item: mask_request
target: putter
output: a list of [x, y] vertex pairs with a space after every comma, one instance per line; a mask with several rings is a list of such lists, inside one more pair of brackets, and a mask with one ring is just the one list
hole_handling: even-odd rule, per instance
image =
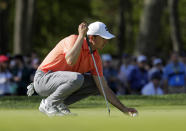
[[100, 85], [105, 99], [108, 111], [109, 117], [110, 115], [110, 110], [107, 98], [106, 99], [106, 95], [101, 81], [99, 73], [97, 67], [93, 53], [93, 51], [90, 45], [89, 39], [87, 35], [86, 34], [86, 39], [90, 53], [91, 53], [92, 59], [93, 60], [96, 71], [96, 73], [97, 73]]

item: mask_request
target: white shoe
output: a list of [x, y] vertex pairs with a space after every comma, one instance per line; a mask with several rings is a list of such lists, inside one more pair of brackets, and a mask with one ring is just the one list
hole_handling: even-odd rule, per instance
[[57, 107], [53, 106], [49, 106], [49, 105], [45, 99], [42, 99], [42, 100], [39, 107], [39, 111], [40, 111], [48, 115], [49, 116], [64, 116], [65, 114], [59, 111]]
[[67, 106], [63, 103], [62, 103], [57, 106], [57, 107], [60, 112], [66, 115], [68, 115], [72, 114]]

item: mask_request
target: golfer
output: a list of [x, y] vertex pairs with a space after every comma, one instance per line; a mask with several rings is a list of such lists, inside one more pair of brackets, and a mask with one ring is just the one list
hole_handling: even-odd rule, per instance
[[98, 50], [103, 48], [106, 44], [108, 39], [114, 38], [114, 35], [108, 32], [108, 30], [105, 24], [101, 22], [97, 22], [91, 23], [87, 28], [87, 24], [83, 22], [79, 25], [78, 29], [79, 35], [71, 35], [61, 40], [55, 47], [46, 57], [38, 68], [35, 75], [34, 80], [34, 88], [37, 93], [41, 96], [47, 97], [40, 102], [39, 110], [49, 116], [59, 115], [60, 116], [71, 114], [71, 113], [67, 106], [76, 102], [91, 95], [95, 95], [100, 93], [103, 94], [96, 71], [85, 37], [87, 33], [91, 46], [98, 70], [105, 93], [107, 98], [109, 102], [121, 111], [126, 114], [137, 113], [136, 109], [126, 107], [119, 101], [115, 95], [108, 86], [103, 76], [102, 63]]

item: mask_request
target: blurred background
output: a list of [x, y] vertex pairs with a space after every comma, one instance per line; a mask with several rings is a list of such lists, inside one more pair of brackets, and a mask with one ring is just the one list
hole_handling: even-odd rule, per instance
[[173, 93], [185, 93], [186, 55], [185, 51], [186, 49], [186, 25], [186, 0], [98, 0], [37, 0], [0, 0], [0, 86], [0, 95], [26, 95], [26, 86], [33, 81], [34, 74], [39, 64], [47, 54], [60, 40], [69, 35], [78, 33], [77, 29], [79, 24], [83, 21], [90, 23], [96, 21], [101, 21], [105, 23], [110, 31], [117, 37], [110, 41], [100, 53], [102, 57], [104, 70], [104, 74], [110, 86], [115, 93], [119, 95], [128, 94], [143, 94], [147, 95]]

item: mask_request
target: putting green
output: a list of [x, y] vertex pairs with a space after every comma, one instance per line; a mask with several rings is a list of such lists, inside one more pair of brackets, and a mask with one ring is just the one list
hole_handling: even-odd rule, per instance
[[107, 113], [105, 108], [85, 108], [81, 109], [79, 108], [75, 108], [71, 109], [71, 111], [78, 114], [77, 116], [55, 117], [48, 117], [44, 115], [35, 109], [27, 109], [23, 110], [17, 109], [0, 109], [0, 130], [3, 131], [186, 131], [186, 106], [161, 106], [159, 107], [155, 106], [147, 107], [142, 107], [138, 108], [139, 112], [140, 112], [139, 116], [134, 118], [124, 115], [120, 112], [114, 108], [111, 108], [111, 116], [109, 117]]

